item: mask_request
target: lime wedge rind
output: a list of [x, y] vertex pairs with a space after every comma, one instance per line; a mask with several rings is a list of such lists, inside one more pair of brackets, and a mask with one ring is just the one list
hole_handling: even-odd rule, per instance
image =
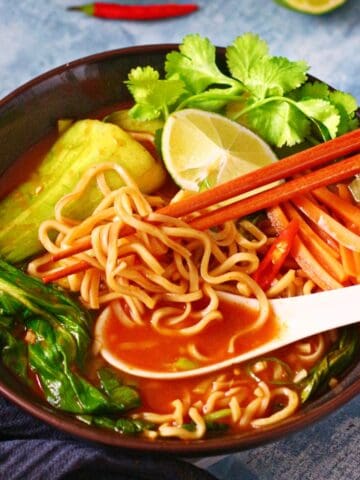
[[331, 12], [337, 9], [346, 3], [347, 0], [275, 0], [278, 4], [284, 7], [297, 12], [313, 15], [323, 15]]

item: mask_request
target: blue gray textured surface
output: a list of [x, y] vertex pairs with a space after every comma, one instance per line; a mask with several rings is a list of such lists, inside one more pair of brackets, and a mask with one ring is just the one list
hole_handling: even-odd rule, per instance
[[[256, 32], [267, 41], [273, 54], [286, 56], [293, 59], [305, 59], [311, 66], [311, 73], [339, 89], [351, 92], [360, 102], [360, 28], [360, 0], [349, 0], [344, 7], [325, 16], [313, 17], [300, 14], [281, 8], [270, 0], [196, 0], [202, 9], [189, 17], [149, 23], [139, 22], [103, 21], [65, 10], [66, 6], [82, 3], [77, 0], [0, 0], [0, 98], [33, 77], [52, 68], [78, 58], [105, 50], [143, 44], [169, 42], [179, 42], [185, 34], [197, 32], [208, 37], [217, 45], [226, 45], [239, 34], [248, 31]], [[360, 397], [315, 425], [287, 438], [268, 445], [222, 458], [212, 465], [205, 459], [201, 463], [220, 479], [233, 480], [274, 479], [280, 480], [317, 479], [338, 480], [343, 479], [354, 480], [360, 478]], [[138, 1], [145, 4], [150, 2]]]

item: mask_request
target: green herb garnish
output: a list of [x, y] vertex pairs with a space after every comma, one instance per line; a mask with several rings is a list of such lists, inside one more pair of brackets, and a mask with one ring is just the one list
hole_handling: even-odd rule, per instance
[[266, 42], [253, 33], [247, 33], [235, 39], [233, 43], [226, 48], [226, 61], [229, 74], [223, 73], [216, 64], [216, 48], [208, 39], [196, 34], [187, 35], [177, 51], [170, 52], [166, 57], [165, 66], [165, 78], [161, 80], [159, 72], [149, 66], [136, 68], [131, 71], [126, 83], [136, 103], [129, 113], [135, 119], [145, 121], [159, 118], [165, 121], [169, 113], [186, 108], [194, 108], [221, 113], [248, 126], [270, 144], [277, 147], [292, 146], [310, 139], [311, 143], [318, 141], [324, 141], [355, 128], [358, 122], [354, 115], [357, 107], [355, 98], [344, 92], [332, 91], [324, 84], [320, 82], [310, 83], [307, 76], [308, 66], [304, 61], [292, 61], [283, 57], [270, 56]]

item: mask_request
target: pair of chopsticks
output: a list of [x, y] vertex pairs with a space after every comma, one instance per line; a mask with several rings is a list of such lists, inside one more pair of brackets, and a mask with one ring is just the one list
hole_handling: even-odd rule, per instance
[[[188, 222], [191, 227], [201, 230], [207, 229], [275, 205], [320, 187], [335, 183], [360, 173], [360, 143], [360, 128], [334, 139], [288, 157], [217, 186], [211, 189], [191, 196], [185, 199], [158, 209], [157, 213], [177, 217], [183, 217], [191, 213], [213, 206], [242, 194], [276, 181], [292, 177], [312, 168], [320, 167], [325, 164], [351, 154], [355, 155], [289, 180], [275, 187], [203, 214]], [[90, 266], [86, 262], [82, 261], [71, 266], [61, 268], [45, 275], [42, 280], [47, 283], [84, 270]], [[67, 249], [52, 255], [52, 261], [56, 261], [90, 249], [92, 244], [89, 238]]]

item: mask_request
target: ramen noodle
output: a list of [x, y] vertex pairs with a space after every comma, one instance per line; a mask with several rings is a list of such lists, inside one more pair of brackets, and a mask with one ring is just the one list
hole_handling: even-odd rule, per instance
[[[58, 280], [62, 286], [78, 294], [83, 304], [98, 313], [92, 352], [93, 358], [99, 358], [105, 344], [114, 354], [103, 357], [116, 367], [116, 354], [144, 368], [167, 371], [210, 364], [238, 353], [244, 346], [252, 349], [254, 338], [269, 339], [276, 329], [270, 310], [269, 298], [306, 294], [318, 289], [296, 264], [280, 272], [268, 290], [264, 292], [251, 276], [259, 267], [259, 258], [274, 240], [272, 228], [260, 228], [246, 219], [224, 223], [221, 227], [203, 232], [190, 227], [187, 221], [160, 214], [155, 211], [168, 201], [161, 195], [143, 195], [124, 169], [115, 164], [107, 163], [90, 168], [72, 192], [62, 198], [56, 205], [54, 219], [44, 221], [39, 228], [39, 238], [47, 253], [29, 263], [28, 270], [31, 275], [41, 277], [61, 267], [75, 265], [79, 260], [88, 263], [87, 269]], [[134, 418], [141, 418], [157, 425], [157, 429], [144, 432], [149, 436], [175, 437], [188, 440], [202, 438], [218, 421], [234, 430], [255, 429], [274, 424], [290, 416], [299, 408], [300, 400], [296, 385], [336, 339], [336, 332], [326, 332], [283, 349], [274, 357], [259, 359], [249, 365], [229, 368], [215, 374], [173, 381], [141, 378], [135, 380], [143, 399], [142, 406], [130, 415]], [[85, 201], [87, 189], [95, 181], [103, 197], [90, 216], [80, 221], [66, 215], [66, 208], [74, 201]], [[219, 299], [219, 290], [258, 299], [259, 310], [250, 316], [237, 310], [233, 316], [230, 311], [235, 308], [224, 305]], [[87, 251], [73, 255], [57, 262], [51, 262], [51, 255], [85, 240], [89, 240], [91, 244]], [[120, 176], [125, 185], [115, 190], [110, 189], [107, 179], [109, 172]], [[180, 191], [171, 201], [175, 201], [188, 193]]]

